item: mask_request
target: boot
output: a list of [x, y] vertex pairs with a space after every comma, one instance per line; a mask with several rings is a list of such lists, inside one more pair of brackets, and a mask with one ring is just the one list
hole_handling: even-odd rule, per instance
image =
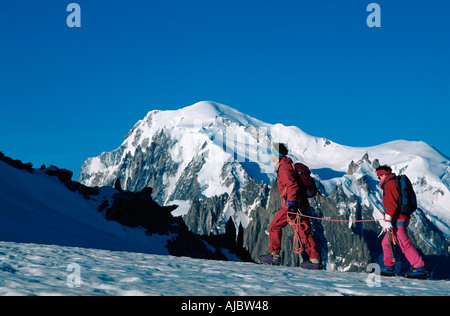
[[321, 268], [320, 263], [318, 259], [311, 259], [311, 260], [303, 262], [300, 266], [302, 269], [315, 270], [320, 270]]
[[410, 271], [406, 273], [405, 277], [407, 278], [424, 279], [428, 279], [429, 275], [429, 274], [425, 267], [417, 267], [419, 268], [414, 268]]
[[395, 277], [396, 275], [394, 267], [385, 267], [380, 269], [380, 275], [388, 277]]
[[268, 254], [260, 256], [259, 259], [260, 263], [264, 264], [273, 265], [280, 265], [280, 254], [276, 253], [268, 253]]

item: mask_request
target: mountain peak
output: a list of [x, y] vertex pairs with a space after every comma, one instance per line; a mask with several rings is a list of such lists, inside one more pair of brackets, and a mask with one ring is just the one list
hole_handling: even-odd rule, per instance
[[206, 128], [216, 121], [221, 127], [224, 123], [228, 127], [230, 122], [240, 126], [252, 126], [256, 128], [265, 127], [269, 127], [269, 125], [263, 122], [245, 114], [229, 106], [219, 103], [211, 101], [201, 101], [192, 105], [176, 110], [153, 110], [149, 112], [143, 120], [139, 121], [125, 137], [126, 138], [131, 135], [138, 128], [143, 124], [147, 125], [149, 129], [156, 128], [163, 128], [167, 130], [175, 128], [194, 128], [201, 127]]
[[182, 110], [186, 111], [190, 111], [203, 113], [208, 114], [211, 116], [217, 116], [223, 113], [232, 109], [231, 107], [212, 101], [201, 101], [191, 105], [183, 108]]
[[187, 118], [195, 120], [205, 120], [209, 122], [218, 118], [224, 118], [241, 125], [248, 126], [246, 125], [260, 126], [264, 124], [264, 123], [237, 110], [229, 106], [219, 103], [212, 101], [201, 101], [194, 104], [181, 109], [182, 110], [175, 111], [183, 114], [185, 121]]

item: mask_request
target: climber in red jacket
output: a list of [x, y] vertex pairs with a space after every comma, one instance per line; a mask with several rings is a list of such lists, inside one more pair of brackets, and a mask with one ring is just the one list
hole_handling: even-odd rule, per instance
[[[259, 257], [259, 260], [263, 263], [275, 265], [280, 265], [280, 257], [282, 233], [282, 229], [288, 224], [288, 211], [295, 211], [298, 207], [302, 212], [306, 212], [310, 207], [308, 199], [301, 191], [297, 179], [292, 160], [287, 156], [288, 150], [285, 145], [276, 143], [272, 148], [272, 161], [276, 162], [275, 171], [277, 174], [277, 184], [280, 194], [282, 207], [280, 208], [272, 221], [269, 228], [269, 254]], [[302, 263], [301, 267], [308, 269], [320, 269], [319, 255], [315, 241], [311, 231], [311, 225], [310, 220], [306, 218], [301, 218], [303, 229], [299, 229], [299, 233], [302, 240], [305, 244], [305, 248], [310, 260], [306, 262]]]

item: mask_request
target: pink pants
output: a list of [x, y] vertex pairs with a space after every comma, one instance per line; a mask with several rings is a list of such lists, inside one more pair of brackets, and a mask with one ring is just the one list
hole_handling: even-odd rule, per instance
[[[394, 226], [392, 231], [395, 242], [401, 249], [406, 258], [409, 262], [413, 268], [424, 267], [425, 263], [417, 251], [412, 244], [410, 239], [407, 234], [407, 228], [409, 224], [410, 220], [408, 219], [404, 221], [397, 221], [397, 225]], [[395, 263], [391, 254], [389, 234], [391, 233], [386, 233], [382, 242], [382, 246], [384, 255], [384, 262], [385, 266], [389, 267], [393, 267]], [[395, 254], [395, 246], [392, 244], [392, 248]]]

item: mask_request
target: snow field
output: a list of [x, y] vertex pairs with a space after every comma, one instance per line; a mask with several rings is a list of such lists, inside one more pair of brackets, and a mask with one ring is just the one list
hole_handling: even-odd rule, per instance
[[152, 255], [139, 253], [44, 245], [0, 242], [0, 295], [51, 296], [59, 295], [76, 296], [95, 296], [112, 295], [116, 296], [139, 295], [178, 296], [278, 296], [323, 295], [343, 296], [352, 295], [364, 296], [381, 295], [450, 295], [450, 281], [412, 280], [401, 277], [393, 278], [379, 277], [378, 282], [375, 274], [371, 274], [328, 271], [309, 271], [291, 267], [274, 267], [250, 263], [215, 261], [160, 255]]
[[98, 212], [97, 208], [100, 203], [114, 193], [113, 188], [103, 188], [101, 193], [94, 197], [98, 200], [87, 200], [76, 192], [71, 192], [61, 183], [58, 178], [45, 175], [43, 171], [36, 170], [32, 173], [14, 168], [0, 161], [0, 199], [1, 203], [0, 212], [0, 240], [30, 243], [53, 244], [115, 250], [123, 250], [162, 254], [168, 254], [168, 250], [165, 246], [173, 236], [154, 235], [150, 238], [145, 233], [145, 228], [130, 228], [113, 221], [107, 221], [102, 213]]

